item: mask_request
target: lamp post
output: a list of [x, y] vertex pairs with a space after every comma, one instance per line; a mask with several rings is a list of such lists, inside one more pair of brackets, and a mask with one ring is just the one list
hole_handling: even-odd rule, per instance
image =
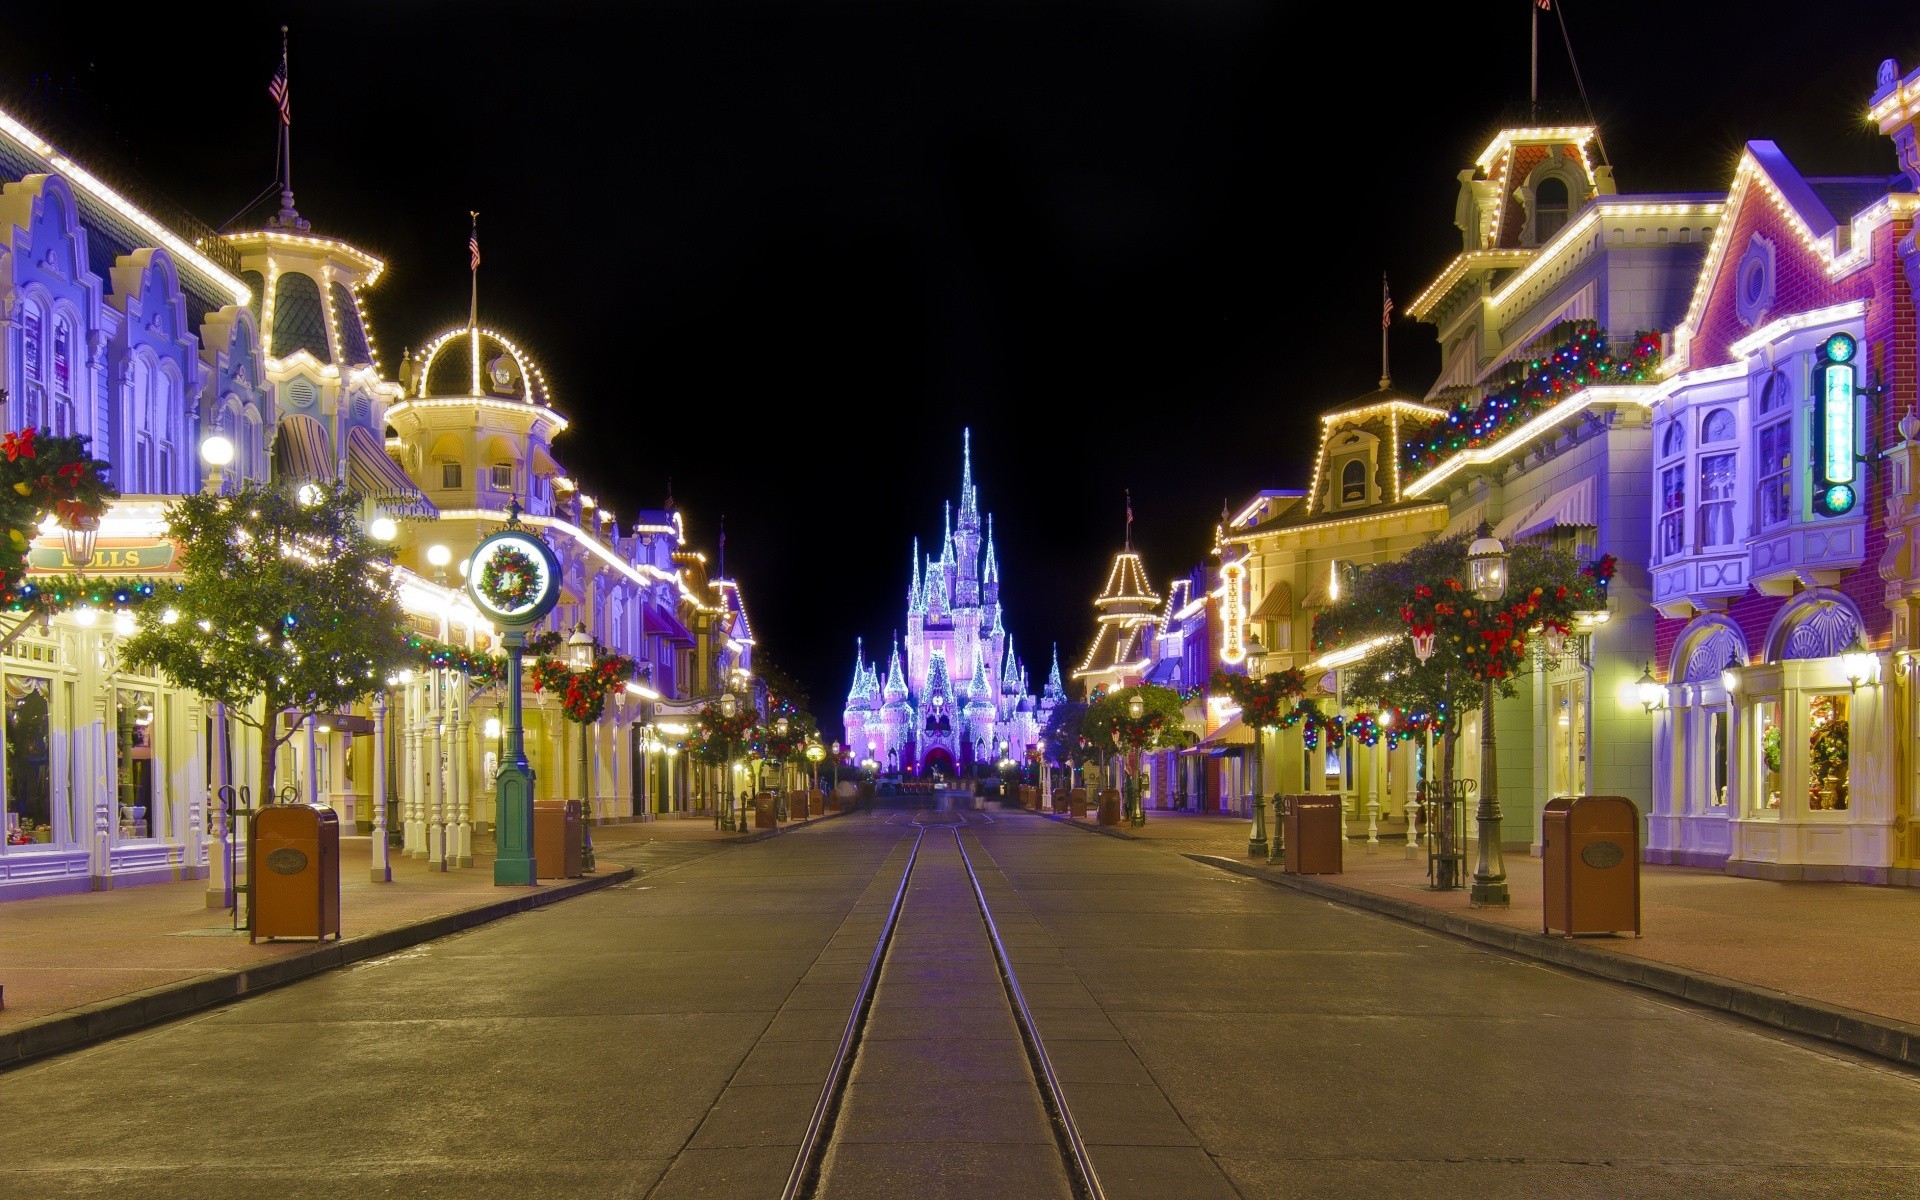
[[1145, 716], [1145, 704], [1142, 694], [1136, 689], [1129, 697], [1126, 710], [1130, 726], [1127, 739], [1128, 773], [1127, 817], [1131, 825], [1138, 826], [1144, 823], [1143, 801], [1140, 783], [1140, 750], [1135, 743], [1138, 735], [1138, 726]]
[[[1248, 721], [1253, 727], [1255, 750], [1252, 774], [1254, 781], [1248, 855], [1255, 858], [1267, 857], [1269, 853], [1269, 841], [1265, 817], [1264, 786], [1264, 728], [1256, 723]], [[1267, 651], [1256, 635], [1248, 639], [1245, 650], [1249, 681], [1255, 682], [1262, 680]], [[1249, 715], [1243, 710], [1243, 718]]]
[[[595, 868], [594, 852], [591, 839], [590, 828], [595, 816], [593, 807], [594, 769], [591, 755], [594, 749], [589, 725], [580, 724], [581, 746], [580, 761], [582, 785], [581, 813], [582, 845], [582, 869], [589, 872]], [[578, 623], [566, 642], [569, 665], [576, 671], [584, 672], [591, 669], [596, 657], [594, 640], [587, 632], [583, 623]]]
[[[1494, 683], [1492, 673], [1484, 674], [1481, 722], [1481, 774], [1477, 815], [1478, 849], [1470, 901], [1477, 906], [1508, 906], [1511, 902], [1501, 843], [1502, 814], [1498, 800], [1496, 746], [1493, 709]], [[1507, 587], [1507, 551], [1501, 542], [1492, 536], [1490, 527], [1483, 522], [1479, 536], [1468, 549], [1470, 589], [1477, 600], [1494, 604], [1504, 597]]]
[[[784, 752], [781, 759], [782, 775], [779, 786], [776, 790], [776, 820], [788, 820], [791, 816], [786, 798], [789, 789], [785, 775], [790, 761]], [[789, 719], [782, 714], [773, 724], [773, 730], [784, 746], [785, 739], [791, 727]]]
[[202, 460], [209, 469], [206, 475], [204, 491], [216, 495], [224, 493], [224, 470], [235, 458], [235, 448], [233, 442], [223, 434], [216, 432], [202, 441], [199, 452]]
[[[723, 793], [715, 814], [716, 827], [723, 827], [729, 831], [734, 830], [733, 759], [733, 740], [730, 729], [724, 741], [725, 749], [725, 766], [723, 772]], [[722, 718], [729, 722], [738, 714], [738, 699], [729, 691], [720, 696], [719, 705]]]
[[836, 741], [831, 744], [831, 751], [833, 759], [833, 786], [837, 797], [838, 767], [840, 767], [843, 748], [840, 742]]

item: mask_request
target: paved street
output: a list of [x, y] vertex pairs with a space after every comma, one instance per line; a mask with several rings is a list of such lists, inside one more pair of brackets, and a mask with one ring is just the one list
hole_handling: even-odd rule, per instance
[[729, 845], [619, 886], [0, 1076], [1, 1195], [43, 1197], [437, 1196], [777, 1197], [786, 1183], [917, 839], [922, 847], [821, 1153], [821, 1196], [1065, 1195], [1060, 1139], [1051, 1135], [960, 853], [970, 859], [1077, 1132], [1108, 1196], [1920, 1197], [1920, 1078], [1875, 1063], [1618, 987], [1515, 960], [1203, 866], [1147, 844], [1100, 837], [1024, 814], [878, 809], [750, 845]]

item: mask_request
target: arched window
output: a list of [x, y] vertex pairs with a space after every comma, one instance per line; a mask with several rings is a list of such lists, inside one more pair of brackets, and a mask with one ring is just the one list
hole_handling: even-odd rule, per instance
[[157, 445], [153, 491], [170, 494], [175, 488], [175, 465], [178, 460], [175, 430], [179, 427], [184, 389], [182, 382], [169, 364], [158, 373], [158, 388], [151, 417], [151, 431]]
[[1754, 518], [1759, 528], [1766, 529], [1786, 523], [1792, 516], [1792, 419], [1790, 386], [1784, 371], [1773, 371], [1762, 380], [1759, 404], [1761, 419], [1754, 432], [1755, 492]]
[[1686, 430], [1683, 422], [1675, 421], [1668, 426], [1662, 440], [1662, 458], [1669, 458], [1684, 452], [1686, 448]]
[[1566, 182], [1557, 176], [1550, 176], [1541, 180], [1535, 190], [1535, 241], [1545, 243], [1566, 225], [1569, 214], [1569, 192]]
[[1362, 460], [1356, 459], [1347, 463], [1342, 471], [1341, 504], [1365, 503], [1366, 498], [1365, 465]]
[[19, 413], [19, 426], [23, 428], [37, 427], [41, 423], [45, 385], [45, 315], [39, 304], [29, 301], [23, 306], [21, 318], [21, 352], [22, 374], [25, 386]]
[[150, 492], [153, 448], [150, 430], [155, 370], [145, 355], [136, 355], [133, 360], [130, 396], [126, 406], [123, 442], [130, 459], [129, 469], [123, 472], [123, 480], [133, 494], [146, 494]]
[[1686, 518], [1687, 465], [1684, 458], [1687, 443], [1685, 422], [1681, 420], [1674, 420], [1668, 424], [1661, 438], [1661, 460], [1677, 459], [1659, 471], [1657, 504], [1656, 551], [1661, 561], [1667, 561], [1684, 553], [1686, 549]]
[[1724, 408], [1710, 410], [1702, 422], [1701, 441], [1703, 445], [1732, 441], [1735, 436], [1735, 420], [1731, 410]]
[[53, 396], [51, 422], [54, 433], [59, 436], [68, 436], [79, 432], [78, 426], [72, 365], [72, 353], [74, 337], [74, 323], [63, 315], [56, 318], [52, 354], [52, 374]]

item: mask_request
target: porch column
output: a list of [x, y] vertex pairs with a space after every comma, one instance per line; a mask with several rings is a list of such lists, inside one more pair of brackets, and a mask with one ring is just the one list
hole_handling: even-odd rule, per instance
[[224, 703], [212, 702], [211, 707], [211, 752], [213, 760], [209, 776], [211, 797], [209, 824], [209, 867], [206, 905], [210, 908], [228, 908], [234, 904], [233, 875], [229, 858], [232, 846], [229, 828], [229, 807], [221, 789], [231, 784], [228, 716]]
[[450, 675], [455, 705], [452, 745], [453, 788], [455, 816], [450, 852], [456, 866], [469, 867], [473, 865], [472, 835], [473, 792], [470, 777], [470, 760], [472, 756], [468, 686], [464, 675]]
[[373, 714], [371, 780], [372, 820], [370, 838], [370, 880], [377, 883], [392, 882], [387, 823], [387, 770], [386, 721], [387, 701], [386, 692], [375, 695], [372, 707]]

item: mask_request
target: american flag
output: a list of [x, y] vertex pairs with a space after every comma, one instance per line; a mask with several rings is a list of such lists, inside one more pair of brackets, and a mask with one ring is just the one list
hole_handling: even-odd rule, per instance
[[268, 90], [278, 109], [281, 122], [285, 125], [290, 125], [289, 87], [284, 61], [271, 80]]
[[476, 270], [481, 263], [481, 256], [476, 230], [470, 234], [469, 248], [470, 252], [470, 270]]
[[1551, 0], [1536, 0], [1537, 9], [1544, 11], [1551, 11]]
[[1390, 328], [1390, 319], [1394, 306], [1391, 298], [1386, 278], [1383, 274], [1383, 295], [1382, 326], [1383, 330]]

